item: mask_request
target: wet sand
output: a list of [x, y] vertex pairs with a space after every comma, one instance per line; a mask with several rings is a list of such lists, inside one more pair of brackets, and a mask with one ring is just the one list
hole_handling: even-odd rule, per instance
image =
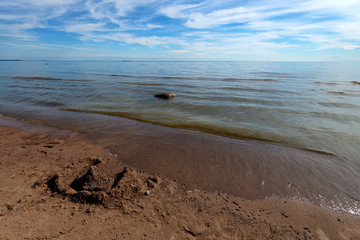
[[[359, 215], [359, 190], [357, 182], [359, 163], [346, 158], [324, 153], [309, 151], [289, 146], [267, 142], [221, 136], [190, 129], [173, 128], [136, 121], [124, 118], [95, 114], [59, 111], [45, 111], [40, 113], [36, 111], [26, 110], [17, 115], [17, 119], [24, 119], [28, 122], [50, 126], [80, 133], [89, 140], [107, 149], [111, 153], [117, 156], [118, 161], [136, 168], [177, 180], [180, 184], [185, 184], [186, 190], [200, 189], [212, 192], [216, 191], [252, 199], [262, 199], [269, 197], [293, 198], [306, 201], [335, 210], [340, 210], [353, 214]], [[41, 133], [42, 129], [21, 121], [8, 124], [12, 126], [19, 126], [25, 129], [35, 130]], [[0, 123], [6, 119], [0, 117]]]
[[262, 200], [251, 200], [215, 192], [189, 191], [170, 177], [156, 176], [121, 164], [105, 149], [73, 134], [36, 130], [36, 133], [9, 127], [1, 126], [0, 134], [0, 239], [176, 239], [360, 239], [360, 217], [319, 207], [302, 201], [275, 198]]

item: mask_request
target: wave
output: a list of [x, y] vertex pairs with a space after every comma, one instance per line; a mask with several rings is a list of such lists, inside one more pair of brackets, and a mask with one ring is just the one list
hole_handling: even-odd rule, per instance
[[276, 72], [271, 72], [263, 71], [261, 72], [252, 72], [253, 74], [260, 75], [272, 76], [282, 78], [301, 78], [301, 76], [292, 74]]
[[337, 85], [337, 83], [331, 82], [321, 82], [317, 81], [316, 83], [315, 81], [315, 84], [319, 84], [332, 85]]
[[306, 151], [311, 152], [323, 155], [337, 157], [337, 155], [331, 152], [320, 150], [308, 148], [298, 148], [303, 150]]
[[153, 78], [166, 79], [181, 79], [186, 80], [187, 79], [191, 79], [193, 78], [181, 77], [176, 77], [168, 76], [165, 76], [161, 77], [155, 77]]
[[220, 77], [216, 78], [212, 77], [189, 77], [169, 76], [143, 76], [116, 74], [105, 74], [106, 76], [124, 78], [128, 78], [149, 79], [154, 79], [175, 80], [206, 80], [231, 82], [242, 81], [256, 81], [273, 82], [277, 82], [280, 81], [275, 79], [269, 78], [233, 78], [223, 77], [225, 78]]
[[[184, 80], [188, 79], [189, 80], [194, 78], [181, 77], [173, 76], [138, 76], [134, 75], [118, 74], [105, 74], [105, 76], [115, 77], [124, 78], [133, 78], [144, 79], [148, 78], [155, 79], [184, 79]], [[102, 75], [104, 74], [99, 74]]]
[[268, 78], [220, 78], [220, 80], [229, 82], [244, 81], [256, 81], [273, 82], [279, 82], [279, 81], [274, 79]]
[[23, 80], [32, 80], [49, 81], [68, 81], [85, 82], [93, 82], [93, 80], [87, 79], [66, 79], [60, 78], [46, 77], [28, 76], [30, 77], [24, 76], [20, 77], [12, 77], [12, 79]]
[[[280, 141], [273, 140], [272, 138], [262, 137], [257, 137], [249, 135], [240, 134], [233, 131], [228, 131], [214, 128], [211, 124], [201, 123], [193, 124], [195, 123], [182, 123], [178, 124], [174, 123], [170, 123], [162, 121], [146, 119], [136, 114], [129, 112], [114, 112], [91, 110], [85, 110], [69, 108], [62, 108], [63, 111], [75, 112], [106, 115], [109, 116], [120, 117], [142, 122], [173, 128], [187, 129], [191, 129], [216, 135], [222, 136], [239, 139], [250, 140], [259, 142], [270, 143], [275, 145], [281, 145], [285, 144]], [[286, 146], [294, 149], [298, 149], [316, 154], [328, 156], [337, 157], [337, 155], [331, 152], [310, 148], [303, 147], [299, 147], [292, 145], [286, 145]]]
[[39, 105], [47, 107], [64, 107], [64, 104], [59, 102], [45, 100], [41, 101], [29, 101], [35, 105]]
[[332, 94], [341, 95], [348, 95], [344, 92], [340, 91], [329, 91], [328, 93]]
[[238, 91], [252, 92], [269, 93], [284, 93], [296, 95], [301, 95], [301, 93], [294, 92], [292, 91], [280, 90], [262, 89], [245, 88], [239, 87], [225, 87], [221, 89], [227, 90]]
[[107, 76], [116, 77], [132, 78], [136, 78], [136, 76], [130, 75], [126, 75], [112, 74], [107, 74]]
[[345, 109], [359, 109], [360, 107], [357, 105], [349, 103], [333, 102], [318, 102], [317, 104], [322, 106], [329, 107], [333, 107]]
[[64, 80], [59, 78], [45, 77], [12, 77], [13, 79], [28, 80], [53, 80], [55, 81]]

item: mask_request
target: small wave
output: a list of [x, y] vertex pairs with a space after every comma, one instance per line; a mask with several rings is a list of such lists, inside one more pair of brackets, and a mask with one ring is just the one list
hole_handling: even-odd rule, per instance
[[273, 82], [278, 82], [278, 80], [272, 79], [248, 79], [254, 81], [258, 81]]
[[229, 82], [244, 81], [258, 81], [273, 82], [277, 82], [279, 81], [274, 79], [268, 78], [263, 78], [265, 79], [261, 78], [223, 78], [220, 80]]
[[305, 151], [311, 152], [323, 155], [337, 157], [337, 155], [333, 153], [321, 150], [314, 149], [308, 148], [299, 148]]
[[139, 78], [144, 79], [148, 78], [155, 79], [181, 79], [185, 80], [188, 79], [188, 80], [193, 78], [182, 77], [172, 76], [138, 76], [130, 75], [114, 74], [110, 74], [106, 76], [116, 77], [127, 78]]
[[[162, 83], [124, 83], [130, 85], [141, 86], [169, 86], [166, 84]], [[121, 83], [123, 84], [125, 84], [123, 83]]]
[[341, 91], [329, 91], [328, 93], [332, 94], [343, 95], [347, 95], [347, 94]]
[[53, 88], [52, 87], [40, 86], [30, 86], [14, 85], [8, 85], [8, 86], [11, 90], [12, 88], [19, 89], [23, 89], [27, 90], [31, 89], [42, 90], [53, 90]]
[[221, 80], [229, 82], [241, 81], [243, 79], [235, 78], [225, 78], [221, 79]]
[[130, 75], [126, 75], [112, 74], [107, 75], [113, 77], [117, 77], [132, 78], [136, 78], [136, 76]]
[[274, 72], [269, 72], [263, 71], [265, 72], [253, 72], [253, 74], [261, 75], [274, 76], [284, 78], [300, 78], [300, 76], [295, 75], [286, 73]]
[[55, 81], [64, 80], [59, 78], [45, 77], [13, 77], [13, 79], [28, 80], [53, 80]]
[[78, 82], [92, 82], [95, 80], [85, 79], [63, 79], [59, 78], [45, 77], [12, 77], [12, 79], [25, 80], [33, 80], [50, 81], [61, 81]]
[[332, 85], [338, 85], [336, 83], [332, 82], [316, 82], [314, 83], [319, 84]]
[[281, 196], [277, 196], [275, 195], [270, 198], [287, 198], [300, 201], [306, 202], [325, 208], [336, 211], [341, 211], [349, 214], [354, 215], [360, 216], [360, 211], [359, 206], [357, 201], [345, 201], [345, 203], [344, 204], [341, 200], [335, 199], [338, 201], [333, 201], [325, 199], [324, 198], [323, 196], [319, 195], [311, 198], [302, 196], [301, 195], [300, 193], [297, 193], [296, 196], [287, 197]]
[[30, 100], [29, 102], [33, 103], [32, 104], [48, 107], [64, 107], [64, 104], [59, 102], [45, 100], [41, 101]]
[[67, 81], [82, 82], [94, 82], [94, 80], [86, 79], [62, 79]]
[[277, 142], [267, 138], [256, 137], [248, 135], [244, 135], [237, 133], [229, 131], [225, 131], [220, 129], [216, 129], [212, 126], [205, 124], [172, 123], [164, 121], [158, 120], [152, 120], [144, 118], [136, 114], [129, 112], [119, 112], [91, 110], [87, 110], [70, 108], [63, 108], [60, 110], [66, 111], [75, 112], [106, 115], [110, 116], [121, 117], [142, 122], [151, 123], [151, 124], [160, 125], [167, 127], [173, 128], [192, 129], [200, 130], [200, 131], [222, 136], [231, 137], [242, 139], [245, 139], [258, 141], [271, 143], [275, 143]]
[[187, 79], [191, 79], [193, 78], [179, 77], [165, 76], [161, 77], [156, 77], [154, 78], [167, 79], [181, 79], [186, 80]]
[[300, 94], [292, 91], [280, 90], [262, 89], [243, 88], [240, 87], [225, 87], [221, 89], [227, 90], [238, 91], [252, 92], [267, 93], [285, 93], [297, 95], [301, 95]]
[[359, 109], [359, 106], [358, 106], [354, 104], [349, 103], [333, 102], [318, 102], [317, 104], [321, 105], [322, 106], [329, 107], [333, 107], [347, 109]]
[[273, 82], [277, 82], [279, 81], [271, 78], [221, 78], [201, 77], [196, 77], [190, 78], [190, 77], [170, 76], [142, 76], [115, 74], [104, 74], [107, 76], [123, 78], [129, 78], [148, 79], [154, 79], [173, 80], [199, 80], [218, 81], [234, 82], [239, 81], [256, 81]]

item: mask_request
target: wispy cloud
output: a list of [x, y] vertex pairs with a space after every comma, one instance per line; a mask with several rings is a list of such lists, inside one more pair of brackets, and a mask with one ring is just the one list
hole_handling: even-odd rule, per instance
[[199, 4], [183, 4], [175, 5], [176, 4], [164, 7], [163, 7], [157, 12], [171, 18], [187, 18], [188, 16], [187, 11], [190, 11], [195, 8], [199, 6]]
[[[313, 49], [340, 48], [350, 50], [357, 48], [358, 45], [350, 44], [348, 42], [360, 40], [360, 31], [356, 31], [360, 26], [359, 22], [360, 18], [359, 12], [360, 8], [360, 2], [355, 0], [336, 1], [332, 0], [328, 1], [292, 1], [287, 3], [270, 1], [263, 1], [252, 6], [241, 6], [229, 8], [217, 9], [205, 9], [202, 6], [198, 11], [194, 6], [184, 7], [183, 5], [173, 6], [160, 11], [170, 18], [183, 19], [185, 26], [190, 28], [212, 30], [222, 28], [222, 30], [227, 29], [231, 29], [233, 34], [237, 32], [254, 32], [254, 41], [258, 32], [269, 32], [276, 36], [283, 47], [285, 43], [295, 40], [302, 41], [316, 45]], [[233, 28], [234, 24], [238, 25]]]
[[67, 45], [49, 44], [44, 44], [38, 43], [40, 44], [25, 42], [12, 42], [1, 40], [0, 41], [0, 45], [7, 45], [17, 47], [27, 48], [40, 49], [52, 49], [56, 48], [71, 49], [85, 51], [89, 51], [91, 50], [90, 48], [71, 46], [72, 45]]
[[191, 51], [189, 50], [170, 50], [167, 52], [172, 53], [179, 54], [188, 53]]
[[[322, 51], [343, 50], [344, 54], [360, 50], [360, 13], [360, 0], [330, 0], [326, 1], [310, 0], [279, 1], [271, 0], [247, 1], [225, 0], [221, 1], [209, 0], [196, 1], [188, 0], [140, 0], [134, 1], [118, 0], [2, 0], [0, 3], [0, 37], [20, 43], [25, 47], [34, 47], [45, 48], [70, 45], [73, 50], [81, 50], [84, 44], [95, 43], [117, 43], [123, 48], [127, 45], [129, 50], [137, 46], [154, 49], [169, 54], [204, 55], [209, 54], [213, 59], [215, 55], [225, 57], [238, 55], [252, 57], [256, 55], [260, 60], [262, 55], [275, 56], [286, 55], [290, 56], [292, 52], [297, 52], [301, 49], [320, 55]], [[113, 55], [124, 56], [119, 52]]]

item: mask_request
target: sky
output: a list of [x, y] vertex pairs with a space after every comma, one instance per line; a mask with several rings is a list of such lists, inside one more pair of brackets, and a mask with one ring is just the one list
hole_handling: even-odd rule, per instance
[[45, 0], [0, 0], [0, 59], [47, 60], [152, 60], [157, 61], [166, 60], [243, 61], [360, 61], [360, 0], [220, 0]]

